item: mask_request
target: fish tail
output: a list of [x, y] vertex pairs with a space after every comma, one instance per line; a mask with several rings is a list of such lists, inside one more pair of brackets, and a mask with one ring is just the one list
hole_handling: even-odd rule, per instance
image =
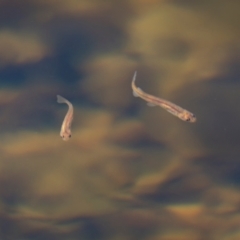
[[135, 71], [134, 74], [132, 81], [135, 82], [137, 74], [137, 71]]
[[67, 101], [65, 98], [59, 95], [57, 95], [57, 102], [60, 103], [66, 103]]

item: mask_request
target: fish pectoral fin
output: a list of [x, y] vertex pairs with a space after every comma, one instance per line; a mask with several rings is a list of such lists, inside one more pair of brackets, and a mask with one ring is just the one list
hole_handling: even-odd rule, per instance
[[176, 111], [170, 109], [166, 109], [168, 112], [174, 115], [176, 115]]
[[150, 107], [153, 107], [157, 105], [149, 102], [146, 104]]

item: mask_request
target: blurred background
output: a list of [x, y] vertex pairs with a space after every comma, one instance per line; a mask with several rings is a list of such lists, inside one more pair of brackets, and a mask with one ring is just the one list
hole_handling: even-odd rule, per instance
[[[240, 235], [240, 80], [240, 45], [239, 14], [240, 2], [236, 0], [62, 0], [1, 0], [0, 5], [0, 211], [0, 238], [4, 240], [152, 240], [240, 240]], [[131, 82], [135, 70], [139, 71], [135, 84], [148, 93], [161, 97], [182, 106], [196, 115], [198, 122], [191, 124], [180, 120], [159, 107], [149, 108], [142, 99], [132, 97]], [[68, 105], [56, 103], [56, 94], [64, 95], [74, 106], [75, 112], [72, 129], [72, 139], [66, 143], [58, 136]]]

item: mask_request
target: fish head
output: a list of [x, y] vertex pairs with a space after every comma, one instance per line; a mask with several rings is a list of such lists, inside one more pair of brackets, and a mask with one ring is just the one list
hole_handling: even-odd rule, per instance
[[71, 132], [65, 131], [67, 132], [64, 132], [60, 135], [61, 137], [64, 141], [68, 141], [71, 137]]
[[195, 115], [192, 113], [186, 110], [179, 116], [183, 121], [184, 121], [192, 123], [196, 122], [197, 119]]

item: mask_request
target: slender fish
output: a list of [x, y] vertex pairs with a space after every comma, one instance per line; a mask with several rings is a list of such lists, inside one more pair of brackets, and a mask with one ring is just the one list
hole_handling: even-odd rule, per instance
[[194, 123], [192, 122], [196, 122], [196, 118], [194, 114], [180, 107], [173, 103], [168, 101], [154, 96], [146, 93], [135, 85], [135, 83], [137, 72], [135, 71], [132, 81], [132, 86], [133, 94], [135, 97], [139, 97], [145, 100], [149, 106], [155, 106], [157, 105], [163, 108], [175, 116], [179, 118], [184, 121]]
[[66, 103], [68, 106], [68, 111], [63, 121], [61, 128], [60, 135], [65, 142], [71, 138], [71, 126], [73, 118], [73, 114], [74, 110], [73, 111], [73, 106], [68, 100], [63, 97], [59, 95], [57, 95], [57, 102], [60, 103]]

